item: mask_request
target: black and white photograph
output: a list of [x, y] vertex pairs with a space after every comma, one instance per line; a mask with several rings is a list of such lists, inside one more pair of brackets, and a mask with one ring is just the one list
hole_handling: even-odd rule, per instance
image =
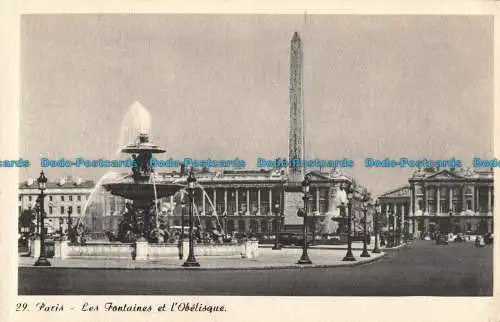
[[[28, 299], [32, 296], [78, 296], [86, 301], [72, 308], [45, 301], [16, 303], [16, 311], [44, 312], [65, 311], [186, 311], [222, 314], [229, 306], [205, 301], [169, 302], [161, 308], [109, 300], [92, 304], [92, 296], [150, 296], [203, 298], [207, 296], [281, 298], [389, 297], [492, 298], [495, 221], [494, 173], [500, 162], [495, 156], [494, 15], [320, 14], [303, 11], [284, 14], [248, 13], [235, 14], [103, 13], [24, 14], [20, 16], [19, 89], [19, 155], [15, 158], [2, 156], [0, 172], [17, 170], [17, 295]], [[424, 320], [427, 313], [413, 308]]]

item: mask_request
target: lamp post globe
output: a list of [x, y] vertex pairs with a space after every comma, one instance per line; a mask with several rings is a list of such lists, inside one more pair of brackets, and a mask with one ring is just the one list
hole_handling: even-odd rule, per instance
[[375, 243], [374, 248], [371, 253], [380, 253], [378, 236], [379, 234], [379, 216], [381, 213], [381, 206], [378, 199], [377, 199], [374, 205], [374, 225]]
[[192, 166], [189, 170], [189, 174], [187, 180], [188, 185], [189, 203], [189, 251], [187, 260], [183, 264], [184, 267], [199, 267], [200, 265], [196, 260], [194, 253], [193, 236], [193, 202], [194, 204], [193, 191], [196, 181], [194, 174]]
[[40, 222], [41, 226], [40, 237], [40, 253], [39, 257], [33, 266], [52, 266], [46, 257], [45, 246], [45, 238], [44, 215], [44, 191], [46, 187], [47, 180], [42, 169], [40, 176], [37, 180], [40, 192], [40, 217], [41, 215]]
[[308, 244], [307, 221], [309, 197], [310, 185], [310, 180], [309, 175], [306, 175], [302, 183], [302, 188], [304, 196], [303, 197], [304, 204], [303, 221], [303, 249], [301, 257], [297, 263], [302, 265], [313, 264], [308, 255]]
[[356, 261], [356, 260], [352, 252], [352, 235], [351, 237], [352, 213], [353, 193], [353, 189], [352, 184], [348, 184], [347, 191], [347, 206], [348, 210], [347, 214], [348, 218], [348, 222], [347, 243], [347, 251], [345, 256], [342, 261]]

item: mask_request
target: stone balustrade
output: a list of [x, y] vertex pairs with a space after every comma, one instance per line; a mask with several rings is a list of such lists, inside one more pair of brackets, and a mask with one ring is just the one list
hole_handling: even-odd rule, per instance
[[[56, 241], [54, 245], [54, 258], [67, 259], [124, 259], [147, 260], [164, 259], [168, 258], [177, 259], [179, 255], [179, 249], [177, 244], [151, 244], [139, 241], [135, 243], [126, 244], [116, 243], [92, 243], [84, 245], [77, 245], [71, 244], [67, 241]], [[251, 259], [259, 256], [258, 240], [250, 240], [236, 244], [194, 244], [195, 257], [243, 258]], [[189, 241], [183, 241], [183, 248], [184, 258], [187, 258], [189, 249]], [[35, 251], [32, 251], [32, 256], [39, 254]]]
[[121, 244], [105, 243], [97, 244], [75, 245], [68, 244], [64, 241], [55, 243], [55, 258], [58, 254], [62, 258], [86, 258], [90, 259], [94, 258], [101, 259], [130, 259], [134, 257], [135, 249], [134, 244]]

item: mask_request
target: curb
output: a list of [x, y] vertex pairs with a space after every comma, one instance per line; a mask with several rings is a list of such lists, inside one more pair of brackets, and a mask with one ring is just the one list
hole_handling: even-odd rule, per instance
[[[311, 250], [347, 250], [347, 246], [343, 247], [334, 247], [314, 246], [309, 246], [308, 249]], [[378, 247], [382, 251], [386, 251], [397, 250], [403, 248], [403, 247], [412, 244], [410, 243], [402, 243], [402, 244], [392, 248]], [[282, 249], [302, 249], [302, 247], [300, 246], [283, 246]], [[364, 249], [361, 247], [352, 247], [351, 249], [354, 251], [361, 251]], [[266, 249], [271, 249], [271, 247], [265, 247], [259, 246], [259, 248]]]
[[317, 264], [305, 265], [293, 264], [278, 266], [263, 266], [231, 267], [181, 267], [183, 266], [175, 267], [70, 267], [56, 266], [40, 267], [19, 265], [18, 268], [31, 270], [36, 269], [59, 270], [63, 269], [86, 270], [100, 270], [104, 269], [109, 270], [153, 270], [176, 271], [197, 270], [210, 271], [219, 270], [234, 271], [257, 270], [267, 270], [290, 269], [302, 269], [325, 268], [349, 267], [363, 265], [371, 263], [380, 259], [388, 254], [384, 252], [380, 254], [380, 256], [371, 258], [363, 261], [356, 261], [343, 264]]

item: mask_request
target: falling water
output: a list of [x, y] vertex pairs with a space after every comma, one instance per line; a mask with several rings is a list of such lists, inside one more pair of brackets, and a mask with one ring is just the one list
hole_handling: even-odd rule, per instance
[[[115, 157], [119, 156], [123, 147], [131, 143], [135, 143], [139, 133], [150, 133], [151, 125], [151, 118], [149, 112], [137, 101], [130, 105], [122, 120], [119, 139], [117, 143], [118, 147], [115, 153]], [[95, 202], [95, 195], [102, 190], [101, 188], [104, 183], [121, 180], [131, 175], [129, 174], [123, 174], [121, 175], [114, 172], [107, 172], [100, 178], [89, 196], [77, 221], [77, 225], [81, 223], [83, 216], [85, 216], [87, 209], [92, 202]], [[153, 182], [155, 189], [155, 208], [157, 203], [156, 186], [153, 178]]]
[[156, 188], [155, 177], [154, 173], [152, 173], [151, 176], [152, 181], [153, 185], [154, 194], [155, 200], [155, 211], [156, 227], [158, 230], [159, 226], [159, 222], [158, 215], [159, 217], [158, 208], [157, 190]]
[[213, 211], [213, 214], [215, 214], [216, 220], [219, 227], [222, 227], [217, 213], [216, 208], [213, 203], [212, 201], [206, 192], [203, 186], [202, 186], [198, 183], [197, 182], [197, 187], [199, 187], [202, 191], [204, 196], [206, 196], [208, 200], [209, 204], [211, 207]]
[[100, 191], [102, 184], [105, 180], [112, 178], [115, 180], [123, 178], [124, 176], [119, 177], [121, 176], [117, 173], [115, 172], [108, 172], [102, 176], [98, 181], [94, 187], [86, 202], [80, 215], [77, 220], [77, 227], [81, 222], [81, 220], [83, 216], [85, 216], [86, 211], [88, 207], [94, 199], [94, 197], [98, 191]]
[[120, 133], [120, 137], [118, 143], [118, 149], [115, 154], [118, 155], [123, 147], [131, 143], [136, 142], [139, 133], [144, 133], [151, 134], [151, 117], [147, 109], [142, 106], [138, 101], [137, 101], [130, 105], [126, 113], [123, 118], [121, 125]]

